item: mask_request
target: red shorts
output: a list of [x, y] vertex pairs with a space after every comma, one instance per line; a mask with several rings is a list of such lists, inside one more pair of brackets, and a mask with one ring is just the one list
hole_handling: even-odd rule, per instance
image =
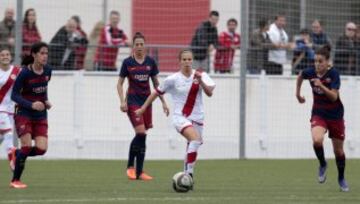
[[18, 136], [20, 137], [26, 134], [31, 134], [32, 138], [39, 136], [47, 137], [48, 135], [48, 124], [47, 119], [37, 120], [32, 120], [26, 117], [22, 116], [16, 116], [14, 117], [15, 121], [15, 125]]
[[310, 119], [311, 124], [311, 128], [318, 126], [320, 126], [328, 130], [329, 132], [329, 138], [335, 138], [343, 141], [345, 138], [345, 126], [344, 121], [343, 119], [335, 120], [328, 120], [321, 118], [323, 117], [316, 116], [312, 116], [311, 121]]
[[130, 105], [128, 107], [128, 111], [127, 113], [131, 123], [132, 123], [133, 127], [139, 126], [140, 125], [144, 125], [146, 130], [151, 128], [153, 127], [152, 122], [152, 108], [150, 105], [143, 114], [141, 117], [136, 116], [135, 111], [140, 108], [140, 106]]

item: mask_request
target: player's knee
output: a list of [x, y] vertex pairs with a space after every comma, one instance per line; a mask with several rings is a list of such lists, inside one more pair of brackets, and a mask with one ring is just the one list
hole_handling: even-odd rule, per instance
[[334, 149], [334, 151], [335, 157], [340, 158], [340, 157], [344, 157], [345, 153], [344, 153], [343, 149], [339, 149], [341, 148], [337, 149]]
[[323, 145], [323, 144], [322, 140], [318, 139], [314, 139], [313, 142], [313, 146], [316, 147], [322, 147]]
[[36, 147], [35, 152], [36, 150], [36, 155], [44, 155], [46, 153], [47, 149], [46, 148], [42, 148]]

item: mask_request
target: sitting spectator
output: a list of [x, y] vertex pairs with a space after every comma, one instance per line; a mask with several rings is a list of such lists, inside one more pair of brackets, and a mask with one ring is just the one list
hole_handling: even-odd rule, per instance
[[88, 41], [87, 36], [87, 34], [82, 30], [81, 25], [81, 20], [79, 16], [75, 15], [76, 16], [72, 16], [72, 18], [76, 23], [77, 24], [76, 27], [77, 32], [79, 35], [84, 41], [83, 43], [78, 45], [75, 49], [75, 69], [79, 70], [84, 68], [84, 64], [85, 56], [87, 48]]
[[193, 66], [195, 69], [202, 68], [205, 72], [210, 72], [209, 61], [209, 54], [217, 47], [218, 43], [218, 32], [216, 26], [219, 20], [219, 15], [218, 11], [211, 11], [208, 20], [203, 22], [197, 27], [195, 32], [192, 38], [191, 45], [194, 57], [193, 62]]
[[75, 65], [75, 49], [77, 46], [86, 44], [87, 40], [78, 33], [76, 29], [76, 23], [74, 19], [69, 19], [66, 25], [60, 28], [50, 42], [49, 49], [49, 64], [53, 66], [56, 69], [63, 69], [65, 70], [74, 69]]
[[94, 62], [96, 51], [98, 44], [101, 31], [103, 30], [105, 26], [104, 22], [100, 21], [101, 22], [96, 23], [89, 37], [89, 46], [88, 46], [85, 58], [85, 62], [84, 66], [86, 70], [90, 71], [94, 70], [95, 67]]
[[319, 20], [314, 20], [312, 24], [312, 31], [310, 35], [310, 36], [312, 40], [313, 45], [313, 49], [316, 50], [320, 48], [325, 45], [331, 45], [330, 40], [326, 34], [324, 33], [323, 28], [323, 22]]
[[34, 9], [32, 8], [26, 10], [23, 22], [23, 48], [22, 53], [23, 57], [30, 55], [30, 52], [32, 44], [41, 41], [41, 37], [36, 24], [36, 14]]
[[349, 21], [346, 25], [345, 29], [345, 33], [337, 39], [336, 44], [334, 63], [334, 66], [339, 70], [340, 74], [345, 75], [353, 75], [358, 74], [358, 72], [356, 68], [356, 55], [355, 42], [356, 32], [357, 28], [355, 23]]
[[99, 45], [96, 53], [95, 62], [96, 66], [98, 70], [107, 71], [116, 71], [116, 61], [118, 53], [119, 47], [120, 46], [130, 45], [127, 41], [128, 38], [122, 30], [117, 27], [120, 21], [120, 13], [116, 11], [111, 11], [110, 16], [110, 24], [104, 27], [104, 28], [101, 32], [99, 40]]
[[285, 49], [290, 49], [292, 45], [288, 43], [288, 36], [285, 30], [284, 30], [286, 23], [286, 19], [284, 15], [280, 14], [275, 17], [275, 20], [273, 24], [271, 24], [268, 32], [270, 40], [274, 45], [274, 49], [269, 50], [269, 63], [267, 67], [266, 72], [268, 74], [282, 75], [283, 71], [283, 66], [287, 61], [287, 50]]
[[313, 47], [310, 36], [310, 31], [307, 29], [302, 29], [300, 32], [300, 38], [295, 41], [295, 45], [292, 63], [292, 73], [297, 75], [302, 70], [310, 67], [314, 67], [314, 61], [315, 53], [312, 47]]
[[5, 11], [5, 15], [4, 20], [0, 22], [0, 47], [6, 47], [10, 48], [10, 49], [12, 56], [14, 55], [15, 37], [15, 25], [16, 23], [14, 19], [14, 9], [10, 8], [7, 8]]
[[248, 72], [251, 74], [260, 74], [261, 70], [265, 70], [266, 66], [269, 64], [268, 61], [269, 49], [271, 48], [275, 48], [274, 44], [271, 41], [267, 32], [268, 32], [269, 28], [269, 22], [266, 20], [261, 20], [259, 23], [259, 28], [254, 31], [251, 33], [250, 40], [250, 46], [248, 52], [247, 64]]
[[234, 31], [236, 30], [238, 24], [236, 20], [237, 19], [232, 18], [227, 21], [227, 27], [228, 31], [223, 31], [225, 32], [220, 33], [219, 38], [218, 40], [219, 44], [218, 48], [216, 50], [214, 66], [215, 72], [226, 73], [230, 73], [232, 70], [234, 54], [235, 54], [235, 50], [240, 48], [240, 35]]

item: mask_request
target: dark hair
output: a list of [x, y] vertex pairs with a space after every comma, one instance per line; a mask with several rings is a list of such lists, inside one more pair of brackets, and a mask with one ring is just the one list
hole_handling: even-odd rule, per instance
[[110, 16], [113, 15], [121, 16], [119, 15], [121, 14], [117, 11], [113, 10], [110, 12]]
[[70, 18], [73, 19], [79, 26], [81, 24], [81, 20], [79, 16], [77, 15], [75, 15]]
[[136, 32], [134, 36], [133, 37], [132, 42], [134, 43], [136, 39], [140, 38], [144, 40], [145, 42], [145, 36], [140, 32]]
[[331, 47], [331, 46], [327, 44], [323, 46], [319, 49], [317, 50], [316, 50], [315, 54], [317, 55], [321, 55], [325, 57], [327, 60], [330, 59]]
[[0, 46], [0, 52], [3, 52], [1, 51], [6, 50], [10, 52], [10, 48], [7, 46]]
[[42, 42], [36, 42], [38, 43], [34, 43], [31, 47], [30, 55], [25, 55], [22, 60], [21, 65], [26, 66], [27, 66], [34, 63], [34, 56], [33, 58], [32, 54], [36, 54], [36, 53], [40, 52], [41, 48], [45, 47], [48, 48], [48, 45], [46, 43]]
[[236, 24], [237, 26], [238, 24], [238, 23], [236, 19], [235, 18], [231, 18], [227, 21], [227, 25], [232, 22]]
[[266, 19], [261, 19], [258, 23], [259, 28], [262, 29], [269, 25], [269, 21]]
[[325, 26], [325, 22], [324, 21], [319, 19], [315, 19], [313, 22], [314, 24], [315, 21], [319, 23], [321, 27]]
[[214, 10], [213, 10], [209, 13], [209, 17], [214, 16], [220, 17], [219, 16], [219, 12]]
[[[29, 25], [28, 18], [29, 13], [31, 12], [35, 12], [35, 9], [34, 8], [30, 8], [26, 10], [25, 13], [23, 21], [24, 26], [25, 25]], [[34, 22], [34, 26], [36, 30], [37, 29], [36, 22]]]
[[279, 13], [275, 16], [275, 20], [278, 20], [278, 18], [283, 17], [285, 18], [285, 13], [279, 12], [281, 13]]
[[300, 30], [300, 34], [307, 35], [311, 34], [310, 33], [310, 31], [306, 28], [304, 28]]
[[193, 53], [191, 49], [184, 49], [180, 51], [178, 55], [179, 62], [181, 59], [181, 57], [183, 53], [188, 52], [190, 52], [193, 56]]

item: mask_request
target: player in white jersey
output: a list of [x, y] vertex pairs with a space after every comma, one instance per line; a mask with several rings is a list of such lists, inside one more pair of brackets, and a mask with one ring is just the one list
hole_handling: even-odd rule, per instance
[[14, 123], [13, 117], [14, 113], [14, 108], [15, 104], [11, 99], [11, 95], [13, 84], [17, 76], [20, 71], [20, 68], [15, 67], [11, 65], [11, 54], [8, 48], [0, 48], [0, 145], [3, 141], [7, 152], [11, 170], [13, 171], [15, 167], [15, 158], [14, 154], [16, 150], [13, 145]]
[[202, 91], [211, 98], [215, 85], [214, 81], [207, 75], [207, 73], [192, 69], [193, 53], [189, 50], [184, 50], [179, 53], [180, 71], [169, 76], [165, 80], [147, 99], [141, 108], [136, 111], [136, 114], [140, 115], [144, 113], [146, 109], [156, 98], [156, 97], [165, 93], [169, 93], [172, 97], [173, 101], [174, 112], [172, 118], [173, 125], [175, 126], [176, 130], [186, 138], [188, 142], [187, 151], [184, 168], [186, 173], [187, 173], [193, 177], [193, 170], [195, 163], [198, 149], [202, 143], [202, 133], [203, 129], [204, 113], [202, 97]]

